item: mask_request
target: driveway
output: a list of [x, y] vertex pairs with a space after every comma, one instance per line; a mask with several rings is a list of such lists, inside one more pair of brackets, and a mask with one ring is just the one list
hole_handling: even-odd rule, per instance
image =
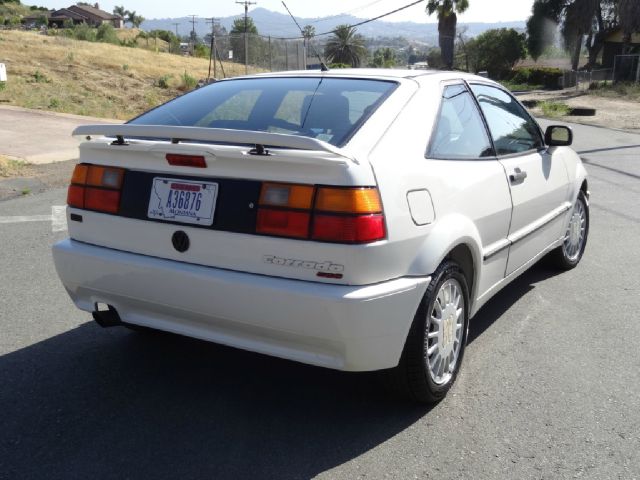
[[0, 106], [0, 154], [21, 159], [34, 164], [39, 164], [63, 161], [78, 158], [78, 142], [70, 135], [74, 128], [80, 125], [95, 123], [121, 123], [121, 121], [33, 110], [10, 106]]

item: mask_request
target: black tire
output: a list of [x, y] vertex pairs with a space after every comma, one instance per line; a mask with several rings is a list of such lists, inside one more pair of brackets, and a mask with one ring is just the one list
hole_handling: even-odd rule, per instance
[[582, 207], [584, 214], [584, 236], [575, 255], [570, 255], [571, 251], [568, 251], [569, 234], [572, 227], [572, 222], [569, 223], [563, 244], [555, 249], [550, 253], [549, 258], [553, 266], [562, 270], [569, 270], [575, 268], [581, 260], [587, 244], [589, 229], [589, 205], [585, 193], [580, 191], [577, 198], [571, 213], [572, 219], [578, 209]]
[[[403, 396], [417, 402], [430, 404], [437, 402], [444, 398], [454, 382], [462, 362], [467, 339], [469, 304], [469, 296], [467, 282], [463, 272], [457, 263], [447, 260], [440, 265], [434, 274], [417, 311], [410, 329], [399, 364], [396, 368], [389, 371], [389, 380], [394, 389]], [[425, 342], [425, 336], [431, 327], [431, 314], [434, 310], [438, 295], [442, 286], [450, 280], [459, 285], [462, 293], [462, 317], [461, 335], [459, 339], [459, 348], [454, 367], [446, 381], [438, 383], [433, 379], [431, 371], [427, 365], [429, 342]]]

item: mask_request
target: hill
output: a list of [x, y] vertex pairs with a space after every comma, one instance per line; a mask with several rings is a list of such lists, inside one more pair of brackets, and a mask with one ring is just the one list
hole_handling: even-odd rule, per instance
[[[378, 20], [358, 27], [358, 33], [370, 38], [402, 36], [412, 41], [416, 41], [433, 45], [437, 45], [437, 23], [393, 22]], [[248, 12], [262, 35], [278, 37], [297, 37], [301, 35], [299, 31], [289, 16], [281, 13], [271, 11], [264, 8], [256, 8]], [[296, 18], [302, 26], [309, 24], [315, 25], [317, 34], [333, 30], [339, 24], [356, 24], [366, 19], [345, 15], [337, 17], [313, 18]], [[182, 34], [186, 34], [191, 29], [190, 20], [186, 18], [149, 19], [142, 23], [143, 30], [163, 29], [173, 31], [173, 24], [179, 22]], [[475, 36], [487, 30], [495, 28], [512, 28], [524, 30], [525, 22], [521, 22], [471, 23], [459, 23], [459, 27], [466, 27], [468, 36]], [[196, 31], [200, 37], [210, 32], [210, 27], [201, 19], [196, 25]], [[234, 20], [242, 16], [238, 15], [221, 18], [220, 22], [229, 32]]]
[[[169, 100], [191, 88], [197, 79], [206, 78], [208, 70], [208, 59], [201, 59], [108, 44], [74, 40], [58, 36], [45, 36], [34, 32], [0, 31], [0, 62], [6, 63], [8, 80], [4, 88], [0, 90], [0, 102], [23, 107], [107, 118], [128, 119], [152, 107]], [[224, 69], [228, 77], [244, 73], [244, 66], [224, 62]]]

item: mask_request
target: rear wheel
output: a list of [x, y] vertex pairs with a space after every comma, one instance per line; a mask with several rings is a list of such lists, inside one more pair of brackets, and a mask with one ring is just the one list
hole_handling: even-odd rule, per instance
[[452, 261], [445, 261], [434, 274], [412, 324], [399, 365], [392, 372], [395, 386], [412, 399], [424, 403], [433, 403], [442, 400], [454, 382], [462, 361], [467, 337], [469, 297], [467, 283], [463, 273], [458, 264]]
[[589, 230], [589, 208], [586, 196], [583, 191], [580, 191], [574, 205], [564, 238], [563, 244], [551, 253], [551, 258], [554, 264], [559, 268], [567, 270], [574, 268], [580, 262], [586, 246]]

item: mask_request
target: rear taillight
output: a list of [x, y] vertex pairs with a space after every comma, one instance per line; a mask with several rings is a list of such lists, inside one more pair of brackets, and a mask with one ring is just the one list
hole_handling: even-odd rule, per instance
[[380, 196], [377, 187], [331, 187], [274, 183], [264, 183], [261, 190], [256, 231], [261, 234], [338, 243], [368, 243], [384, 239], [386, 235]]
[[121, 191], [125, 170], [120, 168], [108, 167], [84, 164], [80, 164], [75, 167], [68, 191], [67, 202], [70, 207], [92, 210], [108, 213], [117, 213], [119, 208]]

